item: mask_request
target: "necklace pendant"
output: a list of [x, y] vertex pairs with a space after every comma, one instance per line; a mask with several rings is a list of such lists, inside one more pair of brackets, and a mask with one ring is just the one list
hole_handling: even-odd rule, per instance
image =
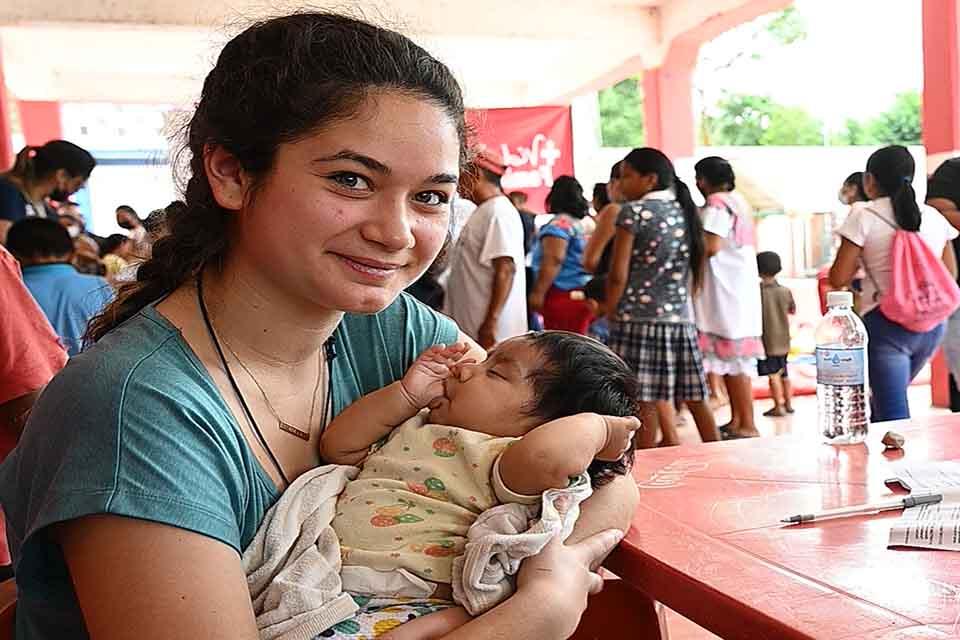
[[292, 425], [281, 420], [278, 420], [278, 424], [280, 429], [285, 432], [295, 436], [305, 441], [309, 441], [310, 435], [308, 432], [303, 431]]

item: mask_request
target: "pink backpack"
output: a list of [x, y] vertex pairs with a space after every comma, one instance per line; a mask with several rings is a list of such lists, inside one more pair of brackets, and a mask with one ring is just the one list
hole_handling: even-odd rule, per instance
[[[895, 225], [873, 210], [867, 209], [896, 230], [891, 247], [891, 273], [889, 288], [881, 295], [879, 309], [886, 318], [913, 332], [922, 333], [931, 330], [947, 319], [960, 305], [960, 288], [944, 265], [940, 256], [935, 255], [918, 233], [904, 230]], [[879, 295], [881, 293], [875, 280], [868, 270], [867, 271]]]

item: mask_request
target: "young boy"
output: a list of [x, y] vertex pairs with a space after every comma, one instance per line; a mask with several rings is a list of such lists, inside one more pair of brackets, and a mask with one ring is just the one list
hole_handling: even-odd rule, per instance
[[[436, 586], [431, 597], [451, 603], [451, 571], [454, 557], [463, 554], [468, 528], [483, 511], [503, 502], [536, 503], [544, 490], [567, 487], [571, 478], [587, 472], [594, 488], [628, 471], [632, 460], [631, 437], [640, 424], [636, 418], [637, 378], [613, 352], [592, 339], [566, 332], [550, 331], [520, 336], [500, 343], [481, 364], [462, 359], [464, 346], [434, 347], [417, 358], [402, 380], [361, 398], [336, 417], [323, 434], [320, 451], [328, 463], [362, 465], [361, 473], [340, 496], [332, 526], [340, 539], [344, 567], [361, 565], [381, 572], [406, 571]], [[391, 639], [437, 637], [471, 619], [459, 606], [420, 618], [393, 632]]]
[[796, 307], [791, 291], [777, 282], [776, 275], [782, 270], [781, 259], [775, 252], [761, 252], [757, 254], [758, 268], [761, 279], [761, 289], [763, 340], [766, 358], [758, 362], [758, 374], [768, 376], [774, 407], [762, 415], [770, 417], [780, 417], [795, 413], [792, 404], [792, 388], [788, 377], [787, 358], [790, 348], [789, 315], [796, 313]]

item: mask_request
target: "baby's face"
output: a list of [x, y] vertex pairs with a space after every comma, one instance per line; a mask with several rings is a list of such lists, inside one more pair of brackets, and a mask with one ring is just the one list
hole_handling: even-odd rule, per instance
[[542, 366], [539, 352], [525, 337], [516, 337], [499, 344], [483, 362], [460, 364], [453, 366], [451, 378], [446, 379], [444, 396], [431, 403], [428, 422], [448, 425], [497, 436], [521, 436], [542, 422], [538, 417], [527, 415], [533, 403], [533, 389], [527, 378], [535, 369]]

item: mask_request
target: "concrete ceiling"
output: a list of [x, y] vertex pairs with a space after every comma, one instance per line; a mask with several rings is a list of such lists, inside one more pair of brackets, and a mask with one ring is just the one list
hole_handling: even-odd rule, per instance
[[[747, 0], [491, 0], [470, 3], [453, 0], [390, 0], [353, 10], [378, 23], [397, 28], [417, 40], [452, 68], [464, 86], [468, 104], [473, 107], [506, 107], [556, 103], [604, 83], [659, 64], [674, 37], [719, 14], [741, 8]], [[5, 0], [0, 3], [0, 48], [8, 91], [19, 100], [95, 101], [187, 105], [196, 99], [203, 78], [226, 39], [254, 19], [305, 7], [301, 4], [214, 0]], [[312, 6], [337, 6], [330, 2]]]

